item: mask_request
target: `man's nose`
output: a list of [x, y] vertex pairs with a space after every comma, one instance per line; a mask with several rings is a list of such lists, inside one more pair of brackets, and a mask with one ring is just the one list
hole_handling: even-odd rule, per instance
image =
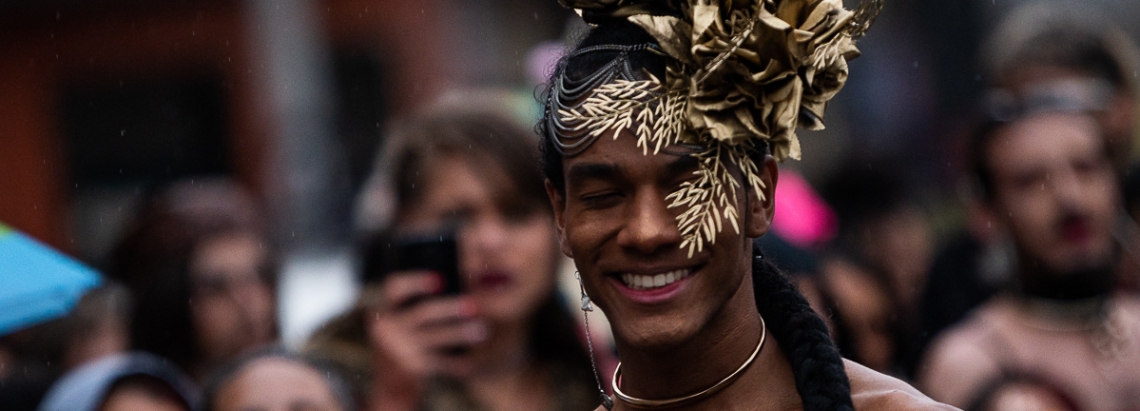
[[634, 249], [644, 254], [653, 254], [659, 252], [665, 247], [677, 247], [681, 239], [674, 214], [668, 209], [668, 205], [662, 193], [654, 189], [643, 189], [636, 192], [634, 196], [632, 206], [628, 209], [627, 222], [618, 236], [617, 241], [621, 247]]

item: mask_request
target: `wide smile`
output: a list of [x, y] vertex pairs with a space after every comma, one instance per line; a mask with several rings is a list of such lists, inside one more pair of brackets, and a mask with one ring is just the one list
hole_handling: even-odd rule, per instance
[[691, 274], [692, 270], [688, 268], [685, 268], [654, 275], [647, 275], [628, 273], [621, 274], [620, 279], [625, 286], [635, 290], [650, 290], [663, 287], [672, 284], [685, 278]]
[[656, 270], [637, 270], [640, 272], [621, 272], [608, 276], [613, 286], [625, 297], [633, 302], [641, 304], [657, 304], [666, 302], [682, 292], [690, 281], [699, 271], [697, 267], [685, 267]]

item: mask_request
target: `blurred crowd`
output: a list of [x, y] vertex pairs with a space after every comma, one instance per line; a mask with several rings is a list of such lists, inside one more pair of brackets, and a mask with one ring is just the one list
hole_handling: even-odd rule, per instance
[[[87, 293], [65, 317], [0, 335], [0, 409], [29, 410], [587, 410], [598, 405], [598, 390], [617, 362], [611, 345], [598, 327], [583, 323], [574, 292], [560, 290], [560, 279], [573, 271], [561, 255], [539, 166], [534, 129], [491, 95], [469, 93], [442, 100], [414, 114], [391, 120], [372, 173], [358, 199], [357, 253], [361, 293], [350, 309], [325, 323], [294, 351], [281, 346], [278, 321], [279, 254], [268, 238], [264, 205], [237, 183], [218, 177], [173, 182], [150, 193], [117, 242], [103, 271], [107, 281]], [[816, 187], [790, 169], [781, 171], [777, 193], [779, 207], [773, 232], [758, 240], [766, 254], [793, 279], [826, 322], [843, 356], [908, 381], [935, 399], [968, 410], [1140, 411], [1140, 156], [1140, 103], [1137, 50], [1125, 34], [1101, 22], [1055, 7], [1024, 7], [1014, 12], [991, 34], [982, 55], [989, 85], [962, 142], [965, 167], [952, 205], [931, 207], [895, 168], [853, 160]], [[409, 238], [452, 238], [456, 275], [394, 264]], [[950, 208], [964, 210], [960, 228], [935, 230], [931, 214]]]

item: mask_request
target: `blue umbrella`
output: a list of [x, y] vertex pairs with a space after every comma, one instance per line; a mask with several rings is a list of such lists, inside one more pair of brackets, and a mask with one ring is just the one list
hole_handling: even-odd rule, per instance
[[99, 284], [101, 279], [97, 271], [47, 246], [0, 223], [0, 336], [43, 322], [64, 316], [70, 311], [87, 290]]

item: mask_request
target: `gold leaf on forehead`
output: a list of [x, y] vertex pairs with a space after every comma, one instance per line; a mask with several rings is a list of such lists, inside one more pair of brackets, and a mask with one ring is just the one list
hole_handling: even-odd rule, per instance
[[596, 137], [609, 132], [616, 139], [621, 131], [627, 130], [633, 132], [637, 138], [637, 146], [643, 149], [643, 154], [648, 154], [651, 147], [655, 155], [662, 149], [686, 139], [688, 124], [685, 120], [687, 110], [688, 100], [675, 93], [667, 92], [656, 77], [650, 76], [649, 80], [636, 81], [620, 80], [597, 87], [579, 108], [559, 111], [563, 123], [572, 124], [574, 130], [588, 130], [589, 135]]

